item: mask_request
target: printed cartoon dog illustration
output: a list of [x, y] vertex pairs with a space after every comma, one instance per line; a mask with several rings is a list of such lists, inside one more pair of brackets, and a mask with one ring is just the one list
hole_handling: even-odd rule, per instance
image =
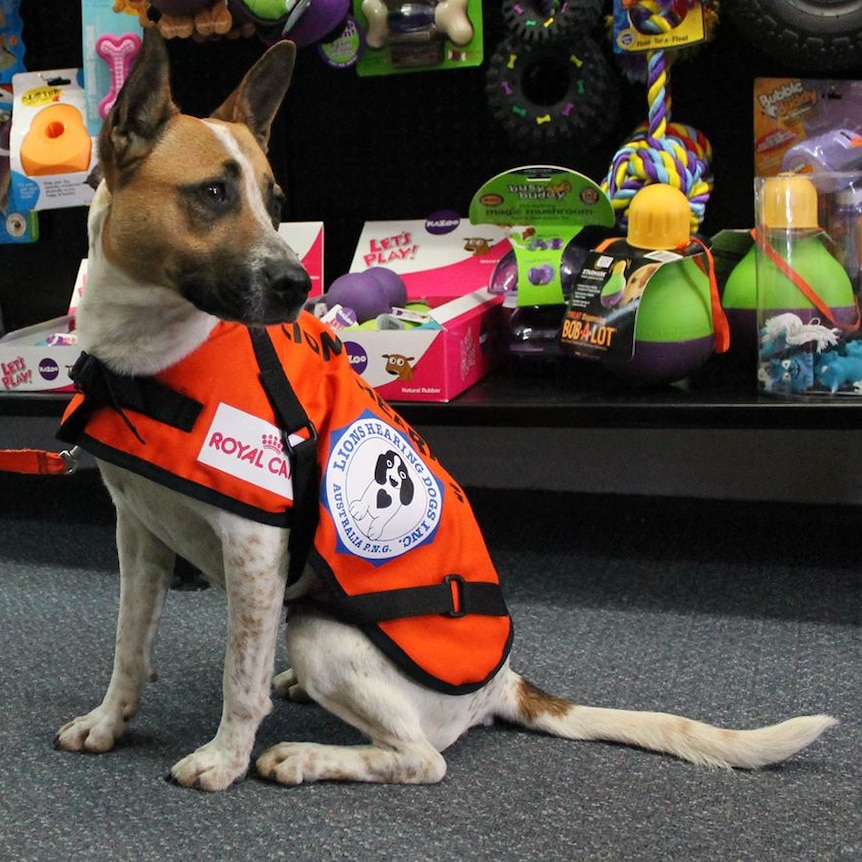
[[464, 239], [464, 250], [471, 252], [476, 255], [484, 255], [490, 252], [493, 240], [479, 237], [469, 237]]
[[378, 457], [373, 478], [368, 484], [361, 498], [350, 503], [350, 512], [356, 523], [369, 538], [377, 539], [382, 536], [385, 528], [402, 506], [407, 506], [412, 502], [414, 494], [414, 485], [404, 461], [394, 450], [389, 450]]
[[414, 361], [414, 357], [401, 354], [383, 354], [383, 358], [387, 359], [385, 371], [403, 381], [408, 381], [413, 379], [414, 375], [414, 370], [410, 363]]

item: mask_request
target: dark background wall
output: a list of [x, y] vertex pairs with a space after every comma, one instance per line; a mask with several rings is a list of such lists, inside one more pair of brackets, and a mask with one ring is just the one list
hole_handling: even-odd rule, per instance
[[[273, 134], [270, 154], [277, 177], [289, 194], [286, 220], [323, 220], [326, 225], [326, 281], [346, 271], [363, 221], [372, 219], [421, 218], [439, 208], [453, 208], [464, 214], [477, 186], [498, 172], [527, 163], [555, 163], [576, 169], [600, 181], [613, 155], [648, 112], [645, 86], [620, 81], [620, 110], [613, 128], [601, 141], [586, 148], [571, 140], [562, 146], [521, 146], [508, 139], [492, 116], [484, 94], [486, 67], [368, 79], [326, 67], [311, 47], [300, 52], [293, 87]], [[782, 67], [740, 39], [730, 20], [722, 20], [711, 43], [676, 65], [673, 74], [673, 119], [700, 128], [713, 142], [715, 186], [701, 231], [710, 235], [722, 227], [749, 227], [753, 217], [752, 180], [752, 85], [755, 75], [799, 74], [797, 70]], [[85, 210], [81, 208], [42, 212], [40, 241], [32, 246], [0, 245], [0, 304], [8, 330], [64, 313], [80, 258], [86, 255]], [[220, 102], [265, 47], [255, 38], [199, 44], [188, 40], [169, 42], [176, 102], [188, 113], [206, 114]], [[27, 69], [78, 67], [82, 61], [79, 4], [70, 0], [22, 0]], [[485, 0], [486, 59], [506, 33], [498, 0]], [[605, 44], [601, 30], [593, 36]]]

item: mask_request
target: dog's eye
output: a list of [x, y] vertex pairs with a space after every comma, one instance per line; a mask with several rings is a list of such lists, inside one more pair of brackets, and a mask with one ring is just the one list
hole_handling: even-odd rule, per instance
[[278, 228], [281, 220], [282, 209], [286, 199], [284, 194], [280, 187], [276, 184], [272, 184], [267, 195], [267, 209], [273, 223], [274, 227]]
[[226, 184], [219, 182], [209, 182], [202, 185], [198, 192], [206, 203], [219, 205], [225, 203], [228, 199], [228, 194]]

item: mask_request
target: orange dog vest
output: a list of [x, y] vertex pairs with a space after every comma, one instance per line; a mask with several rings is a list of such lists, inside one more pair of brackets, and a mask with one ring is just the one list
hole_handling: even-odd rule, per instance
[[328, 587], [329, 596], [315, 606], [361, 628], [385, 652], [420, 683], [449, 694], [467, 693], [480, 687], [502, 666], [511, 645], [512, 627], [495, 570], [464, 492], [431, 454], [422, 438], [352, 370], [340, 340], [314, 317], [303, 313], [296, 323], [256, 330], [224, 321], [216, 325], [207, 341], [180, 362], [149, 379], [112, 374], [100, 361], [83, 353], [74, 370], [77, 393], [64, 414], [59, 436], [106, 460], [195, 498], [269, 525], [292, 527], [290, 580], [297, 578], [306, 558]]

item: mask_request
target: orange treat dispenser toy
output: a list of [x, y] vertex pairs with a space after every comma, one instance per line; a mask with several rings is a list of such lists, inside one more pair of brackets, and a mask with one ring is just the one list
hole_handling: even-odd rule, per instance
[[28, 176], [38, 176], [87, 171], [91, 155], [91, 142], [81, 112], [73, 106], [65, 104], [56, 104], [45, 108], [34, 117], [21, 145], [20, 156], [23, 169]]

